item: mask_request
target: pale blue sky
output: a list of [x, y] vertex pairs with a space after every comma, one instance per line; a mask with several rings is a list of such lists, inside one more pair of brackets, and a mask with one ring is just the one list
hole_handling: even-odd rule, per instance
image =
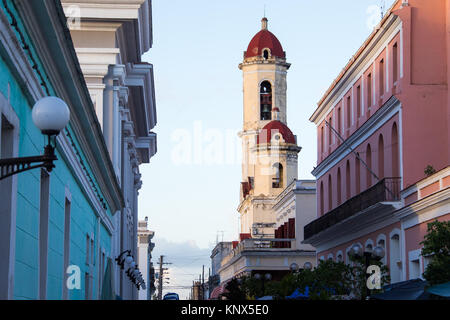
[[[299, 145], [303, 148], [299, 156], [299, 178], [312, 179], [311, 172], [316, 163], [316, 130], [314, 124], [308, 121], [322, 95], [370, 33], [374, 14], [379, 21], [378, 14], [370, 9], [383, 3], [379, 0], [230, 0], [226, 1], [210, 0], [153, 0], [153, 48], [144, 56], [144, 60], [154, 64], [158, 122], [154, 131], [158, 134], [158, 152], [149, 165], [142, 166], [143, 184], [139, 200], [140, 217], [149, 216], [150, 228], [156, 232], [156, 245], [154, 256], [167, 253], [162, 246], [158, 247], [158, 239], [164, 239], [163, 243], [190, 243], [186, 256], [198, 257], [195, 248], [207, 249], [216, 242], [217, 231], [224, 231], [224, 240], [236, 240], [238, 232], [238, 206], [241, 175], [240, 158], [232, 164], [207, 163], [205, 158], [198, 158], [198, 145], [192, 147], [193, 164], [176, 164], [173, 159], [173, 153], [179, 145], [175, 139], [177, 134], [185, 132], [194, 137], [199, 128], [204, 132], [209, 132], [209, 138], [225, 135], [232, 130], [236, 132], [242, 128], [242, 74], [238, 66], [251, 39], [260, 29], [265, 4], [270, 30], [277, 36], [287, 54], [287, 61], [292, 64], [288, 74], [287, 110], [288, 126], [297, 135]], [[206, 255], [205, 260], [194, 263], [196, 275], [200, 272], [201, 264], [210, 262]], [[219, 140], [204, 140], [202, 147], [205, 152], [212, 147], [211, 142]], [[222, 151], [227, 155], [233, 155], [231, 150], [224, 147]], [[390, 7], [394, 0], [386, 0], [386, 8]]]

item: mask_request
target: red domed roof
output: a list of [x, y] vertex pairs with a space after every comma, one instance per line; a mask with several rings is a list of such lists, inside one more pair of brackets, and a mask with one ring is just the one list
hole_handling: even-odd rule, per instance
[[274, 134], [279, 133], [281, 134], [285, 142], [291, 144], [296, 144], [296, 140], [294, 135], [290, 129], [286, 125], [281, 122], [277, 120], [273, 120], [264, 126], [257, 138], [257, 144], [270, 143]]
[[245, 55], [245, 58], [253, 57], [258, 56], [263, 56], [263, 49], [267, 48], [271, 50], [271, 55], [277, 57], [281, 58], [285, 58], [285, 53], [280, 42], [274, 34], [267, 30], [267, 20], [265, 17], [262, 22], [263, 26], [262, 30], [257, 33], [251, 40]]

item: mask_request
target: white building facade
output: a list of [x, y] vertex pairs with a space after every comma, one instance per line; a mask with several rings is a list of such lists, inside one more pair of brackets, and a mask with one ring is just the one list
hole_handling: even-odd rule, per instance
[[[103, 133], [106, 146], [110, 154], [117, 180], [120, 185], [125, 203], [124, 208], [115, 214], [112, 252], [110, 254], [114, 259], [128, 249], [136, 260], [138, 255], [138, 195], [142, 184], [139, 166], [149, 162], [151, 157], [156, 153], [156, 134], [150, 131], [157, 125], [153, 70], [153, 65], [141, 61], [142, 55], [152, 47], [152, 13], [150, 0], [110, 0], [106, 1], [78, 0], [62, 0], [75, 49]], [[138, 299], [138, 289], [116, 264], [114, 272], [115, 293], [123, 299]]]

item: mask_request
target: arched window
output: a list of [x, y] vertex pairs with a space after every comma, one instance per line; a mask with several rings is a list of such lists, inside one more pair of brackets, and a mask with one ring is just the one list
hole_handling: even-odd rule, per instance
[[400, 246], [400, 238], [399, 233], [395, 232], [397, 233], [391, 233], [390, 238], [390, 271], [391, 283], [393, 283], [401, 281], [402, 276], [402, 272], [401, 267], [402, 266]]
[[339, 206], [341, 203], [342, 198], [341, 197], [341, 173], [340, 168], [338, 168], [337, 177], [337, 205]]
[[321, 144], [321, 157], [323, 156], [324, 150], [324, 125], [323, 127], [322, 125], [320, 134]]
[[268, 60], [266, 59], [268, 59], [270, 54], [268, 49], [266, 49], [263, 51], [263, 55], [264, 59]]
[[283, 166], [279, 163], [275, 163], [273, 166], [274, 174], [272, 183], [272, 187], [275, 188], [282, 188], [283, 186]]
[[322, 216], [324, 213], [324, 193], [323, 180], [320, 185], [320, 212]]
[[372, 168], [372, 156], [371, 147], [369, 143], [366, 148], [366, 162], [368, 169], [367, 171], [366, 169], [366, 183], [368, 189], [372, 184], [372, 176], [371, 172]]
[[347, 200], [351, 198], [351, 181], [350, 168], [350, 164], [349, 160], [347, 160], [346, 167], [346, 198]]
[[384, 178], [384, 141], [383, 136], [381, 133], [379, 137], [378, 148], [378, 175], [380, 179]]
[[376, 245], [383, 248], [385, 250], [385, 254], [383, 258], [381, 260], [383, 264], [386, 264], [386, 254], [387, 256], [386, 247], [386, 236], [384, 234], [380, 234], [379, 236], [378, 234]]
[[261, 83], [260, 92], [260, 119], [263, 120], [271, 120], [272, 102], [272, 87], [269, 81], [264, 81]]
[[392, 176], [394, 177], [398, 177], [400, 176], [399, 163], [399, 150], [398, 135], [397, 124], [394, 122], [392, 129]]
[[331, 211], [332, 209], [332, 179], [330, 174], [328, 177], [328, 211]]

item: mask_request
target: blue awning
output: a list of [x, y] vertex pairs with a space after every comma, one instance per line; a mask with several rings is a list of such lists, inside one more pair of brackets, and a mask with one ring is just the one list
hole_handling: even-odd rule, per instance
[[380, 300], [425, 300], [429, 299], [430, 294], [425, 291], [425, 289], [427, 282], [420, 279], [413, 279], [415, 280], [410, 280], [396, 283], [389, 285], [383, 287], [384, 292], [370, 296], [371, 299]]
[[446, 282], [448, 283], [445, 283], [433, 286], [427, 289], [426, 291], [432, 294], [443, 297], [450, 298], [450, 282]]

